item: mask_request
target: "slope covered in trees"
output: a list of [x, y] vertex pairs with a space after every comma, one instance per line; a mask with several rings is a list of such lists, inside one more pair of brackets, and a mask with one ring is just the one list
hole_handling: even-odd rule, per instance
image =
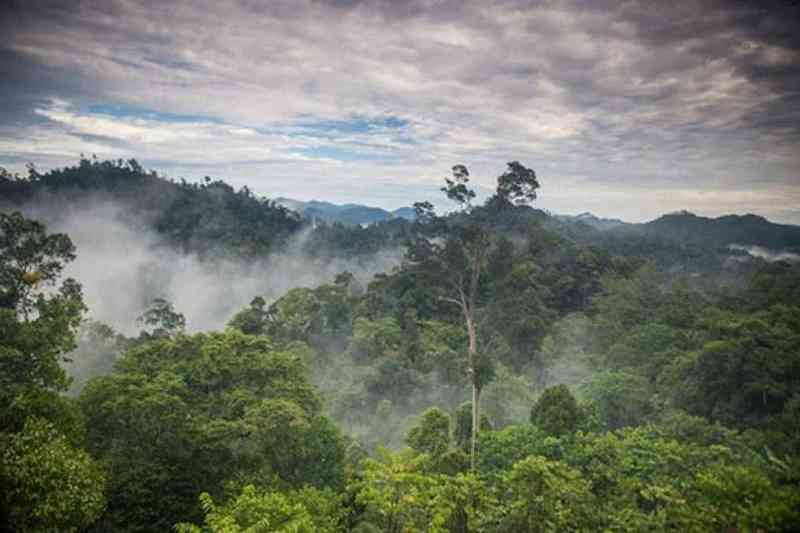
[[[218, 331], [187, 333], [181, 309], [159, 299], [141, 316], [141, 334], [125, 336], [102, 324], [88, 321], [79, 283], [61, 276], [77, 252], [68, 235], [50, 234], [43, 225], [11, 211], [0, 214], [0, 487], [0, 519], [8, 531], [252, 531], [299, 532], [780, 531], [794, 531], [800, 513], [800, 264], [743, 257], [714, 247], [687, 248], [671, 242], [602, 232], [555, 220], [533, 207], [540, 178], [515, 161], [500, 175], [495, 196], [475, 204], [466, 167], [456, 165], [442, 190], [462, 208], [447, 216], [437, 216], [429, 203], [419, 203], [415, 223], [396, 222], [371, 234], [377, 247], [394, 238], [407, 242], [405, 261], [364, 284], [347, 271], [314, 287], [294, 287], [277, 298], [257, 294]], [[188, 215], [213, 197], [211, 185], [172, 184], [151, 175], [154, 186], [182, 192]], [[316, 238], [337, 242], [329, 250], [347, 250], [356, 229], [336, 225], [319, 227]], [[292, 217], [245, 193], [243, 203], [253, 206], [255, 228], [271, 212], [282, 225]], [[38, 180], [5, 179], [22, 203], [43, 192]], [[87, 170], [147, 177], [129, 164], [86, 163]], [[205, 230], [179, 245], [217, 240]], [[144, 210], [145, 201], [134, 197], [129, 205]]]
[[676, 242], [724, 247], [733, 244], [759, 246], [775, 250], [800, 247], [800, 227], [773, 223], [762, 217], [753, 214], [739, 215], [729, 215], [713, 218], [699, 216], [686, 211], [664, 215], [652, 221], [642, 224], [625, 224], [612, 227], [608, 231], [620, 234], [637, 234], [654, 238], [659, 238]]
[[[28, 176], [22, 177], [0, 170], [0, 207], [10, 208], [45, 204], [48, 211], [82, 209], [94, 202], [109, 201], [122, 207], [124, 211], [140, 219], [173, 247], [181, 251], [208, 254], [219, 251], [249, 258], [278, 251], [286, 247], [291, 237], [310, 225], [310, 220], [303, 220], [300, 215], [271, 200], [259, 197], [246, 187], [237, 190], [223, 181], [207, 178], [199, 183], [169, 180], [143, 168], [135, 160], [104, 161], [82, 158], [77, 165], [40, 174], [32, 166]], [[364, 228], [333, 224], [312, 234], [306, 245], [306, 250], [323, 255], [348, 255], [374, 252], [379, 248], [392, 246], [401, 241], [403, 228], [402, 219], [387, 224]]]
[[331, 223], [338, 222], [347, 225], [366, 225], [398, 218], [413, 220], [415, 214], [413, 209], [409, 207], [400, 208], [390, 211], [384, 209], [357, 204], [345, 204], [341, 205], [315, 200], [304, 202], [287, 198], [275, 198], [276, 203], [301, 214], [307, 219], [315, 219]]

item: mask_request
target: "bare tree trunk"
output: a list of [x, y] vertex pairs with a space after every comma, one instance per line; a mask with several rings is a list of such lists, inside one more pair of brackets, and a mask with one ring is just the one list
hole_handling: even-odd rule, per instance
[[477, 436], [479, 431], [480, 420], [479, 415], [479, 410], [480, 392], [477, 371], [477, 335], [474, 320], [470, 313], [466, 313], [467, 325], [469, 339], [468, 354], [470, 376], [472, 384], [472, 420], [470, 464], [473, 471], [475, 469]]

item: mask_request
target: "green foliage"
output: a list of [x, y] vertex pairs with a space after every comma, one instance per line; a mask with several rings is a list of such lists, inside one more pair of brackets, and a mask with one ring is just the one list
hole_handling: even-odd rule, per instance
[[677, 400], [694, 412], [730, 425], [760, 425], [761, 421], [782, 411], [794, 393], [800, 389], [800, 328], [796, 319], [800, 309], [776, 307], [763, 312], [741, 318], [730, 317], [727, 322], [717, 325], [716, 339], [708, 342], [697, 352], [686, 376], [692, 387], [690, 394]]
[[157, 298], [152, 301], [150, 306], [136, 321], [150, 330], [142, 333], [143, 339], [160, 338], [165, 338], [170, 337], [184, 330], [186, 323], [184, 315], [175, 311], [171, 303], [162, 298]]
[[593, 531], [596, 527], [594, 514], [595, 499], [591, 491], [591, 484], [581, 477], [580, 472], [562, 463], [539, 456], [532, 456], [514, 464], [512, 470], [503, 476], [500, 503], [490, 511], [484, 521], [482, 530], [499, 532], [512, 531], [526, 533], [573, 531]]
[[466, 185], [469, 181], [469, 172], [466, 166], [459, 164], [452, 167], [452, 178], [446, 177], [445, 180], [446, 186], [441, 189], [450, 200], [462, 205], [468, 205], [475, 197], [476, 193]]
[[239, 330], [246, 334], [253, 335], [258, 335], [266, 333], [267, 321], [268, 314], [265, 309], [266, 303], [262, 297], [258, 296], [253, 299], [248, 307], [240, 311], [229, 321], [228, 326]]
[[[715, 445], [707, 446], [680, 442], [663, 437], [653, 428], [642, 427], [613, 433], [581, 435], [574, 446], [566, 451], [564, 461], [581, 469], [599, 500], [606, 503], [604, 515], [611, 529], [624, 531], [661, 530], [704, 531], [738, 527], [783, 531], [794, 519], [792, 507], [798, 496], [797, 488], [782, 487], [765, 476], [764, 464], [751, 455], [740, 455], [729, 448]], [[776, 512], [768, 521], [762, 513], [767, 507]], [[730, 503], [743, 496], [735, 506]], [[752, 489], [744, 488], [752, 482]], [[745, 490], [754, 490], [748, 496]]]
[[384, 452], [380, 461], [372, 459], [365, 460], [362, 476], [351, 484], [350, 488], [355, 494], [356, 502], [363, 507], [359, 527], [368, 531], [370, 526], [387, 533], [423, 532], [442, 533], [453, 531], [462, 531], [477, 524], [479, 510], [485, 507], [488, 495], [482, 483], [475, 476], [462, 474], [454, 477], [437, 474], [425, 474], [422, 467], [424, 462], [407, 454], [395, 454]]
[[78, 432], [76, 416], [69, 402], [58, 395], [69, 387], [69, 380], [61, 365], [69, 351], [75, 347], [75, 333], [85, 309], [82, 298], [80, 285], [72, 279], [66, 279], [56, 288], [64, 263], [74, 259], [74, 248], [67, 235], [46, 233], [46, 228], [38, 222], [26, 219], [18, 213], [6, 214], [0, 213], [0, 432], [20, 432], [28, 416], [37, 416], [51, 421], [75, 442]]
[[435, 456], [440, 456], [449, 448], [450, 440], [450, 418], [447, 413], [438, 408], [430, 408], [421, 415], [416, 425], [412, 427], [407, 436], [406, 441], [411, 448], [420, 453], [425, 453]]
[[[359, 254], [409, 241], [407, 261], [362, 288], [348, 272], [319, 287], [293, 288], [270, 305], [260, 296], [233, 317], [224, 333], [185, 335], [183, 317], [162, 299], [142, 317], [150, 332], [130, 341], [102, 324], [85, 324], [69, 367], [77, 389], [90, 378], [77, 403], [62, 395], [70, 383], [60, 364], [75, 345], [75, 333], [84, 309], [78, 283], [57, 279], [74, 252], [67, 236], [48, 235], [42, 225], [11, 213], [0, 220], [0, 470], [4, 519], [16, 529], [36, 531], [165, 531], [178, 522], [180, 531], [450, 531], [792, 531], [798, 522], [800, 467], [800, 310], [797, 306], [798, 266], [726, 259], [730, 253], [562, 223], [521, 204], [535, 199], [539, 181], [532, 170], [511, 162], [491, 199], [477, 207], [466, 167], [457, 165], [443, 190], [461, 209], [439, 218], [429, 203], [417, 204], [419, 219], [412, 225], [399, 221], [362, 229], [328, 224], [309, 232], [303, 246], [317, 255]], [[267, 201], [208, 178], [203, 184], [171, 183], [143, 170], [136, 162], [81, 161], [79, 166], [19, 180], [0, 173], [0, 189], [24, 200], [44, 188], [68, 203], [97, 190], [135, 211], [146, 211], [166, 243], [203, 255], [218, 246], [248, 258], [279, 249], [304, 222]], [[473, 422], [468, 386], [480, 393], [482, 411], [500, 430], [482, 418], [474, 472], [467, 474]], [[404, 436], [410, 450], [372, 453], [379, 443], [400, 447]], [[323, 411], [343, 425], [346, 437]]]
[[531, 169], [527, 168], [516, 161], [507, 163], [508, 170], [497, 178], [497, 197], [505, 201], [522, 205], [533, 201], [537, 198], [536, 190], [540, 187], [535, 172]]
[[41, 419], [29, 418], [21, 432], [9, 435], [0, 433], [0, 506], [0, 516], [11, 530], [28, 532], [79, 531], [89, 526], [99, 517], [105, 505], [105, 475], [87, 453], [74, 447], [49, 423]]
[[795, 487], [779, 487], [763, 473], [748, 465], [722, 465], [716, 464], [698, 473], [693, 491], [698, 497], [692, 501], [694, 512], [687, 522], [696, 527], [701, 525], [710, 530], [775, 531], [790, 531], [800, 520], [800, 494]]
[[506, 366], [498, 363], [493, 379], [486, 387], [482, 394], [483, 410], [486, 416], [496, 428], [502, 428], [515, 423], [523, 422], [529, 415], [529, 407], [533, 398], [533, 385], [522, 375], [518, 375]]
[[27, 219], [19, 212], [8, 213], [0, 213], [0, 300], [0, 309], [9, 309], [18, 312], [27, 319], [33, 312], [39, 298], [37, 288], [41, 286], [53, 286], [60, 276], [65, 264], [75, 259], [75, 248], [68, 236], [61, 234], [48, 234], [44, 225], [38, 221]]
[[287, 492], [259, 491], [252, 485], [247, 485], [236, 498], [222, 506], [217, 506], [208, 493], [203, 493], [199, 498], [205, 514], [204, 527], [183, 523], [176, 526], [178, 533], [241, 533], [250, 532], [257, 533], [334, 533], [343, 532], [344, 511], [338, 498], [333, 492], [310, 488]]
[[146, 172], [136, 160], [101, 161], [96, 159], [81, 158], [77, 165], [58, 169], [42, 174], [32, 169], [28, 179], [10, 183], [6, 180], [0, 180], [0, 194], [19, 205], [45, 192], [62, 205], [79, 204], [88, 196], [95, 195], [102, 196], [136, 213], [148, 213], [150, 226], [168, 243], [179, 249], [204, 254], [220, 249], [234, 250], [244, 256], [254, 256], [283, 246], [291, 235], [302, 228], [302, 222], [296, 214], [265, 199], [257, 197], [245, 187], [237, 191], [223, 181], [207, 179], [200, 183], [175, 182], [160, 177], [154, 172]]
[[577, 402], [567, 386], [562, 384], [546, 389], [534, 405], [531, 411], [530, 418], [531, 423], [539, 427], [546, 433], [550, 435], [560, 436], [574, 432], [577, 428], [582, 414]]
[[399, 349], [402, 343], [402, 331], [397, 320], [391, 317], [378, 320], [371, 320], [364, 318], [356, 318], [354, 326], [350, 349], [357, 359], [369, 359], [374, 360], [383, 356], [394, 357], [399, 357]]
[[509, 426], [499, 431], [488, 431], [481, 434], [479, 442], [480, 453], [477, 468], [479, 473], [499, 475], [511, 469], [514, 464], [532, 455], [543, 456], [553, 459], [560, 458], [562, 451], [561, 442], [556, 438], [545, 434], [539, 427], [528, 424]]
[[429, 320], [422, 323], [421, 330], [423, 357], [428, 364], [446, 384], [463, 387], [466, 383], [466, 364], [463, 354], [466, 349], [467, 341], [463, 326], [439, 321]]
[[628, 426], [634, 426], [644, 423], [651, 412], [650, 400], [652, 393], [651, 387], [646, 378], [637, 374], [622, 372], [603, 372], [593, 377], [590, 382], [585, 385], [582, 392], [592, 403], [596, 413], [604, 426], [609, 429], [616, 429]]
[[297, 354], [277, 348], [268, 338], [248, 336], [232, 329], [222, 333], [182, 335], [139, 345], [129, 350], [117, 364], [116, 373], [91, 380], [80, 396], [87, 423], [90, 450], [109, 464], [113, 474], [107, 524], [108, 528], [164, 527], [197, 516], [196, 495], [203, 491], [219, 494], [225, 480], [284, 486], [337, 486], [342, 483], [343, 446], [337, 430], [320, 413], [320, 400], [306, 379], [304, 366]]
[[365, 508], [364, 520], [378, 526], [383, 532], [428, 531], [437, 513], [437, 504], [435, 492], [436, 482], [434, 478], [421, 472], [419, 466], [414, 463], [408, 455], [395, 455], [386, 453], [381, 462], [371, 459], [365, 461], [361, 480], [357, 481], [351, 488], [356, 494], [356, 501]]

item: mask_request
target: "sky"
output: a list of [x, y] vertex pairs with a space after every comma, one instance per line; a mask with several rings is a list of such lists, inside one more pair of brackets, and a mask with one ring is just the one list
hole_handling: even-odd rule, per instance
[[133, 0], [64, 1], [4, 0], [0, 7], [0, 167], [25, 175], [28, 162], [41, 171], [76, 163], [81, 154], [137, 160], [144, 166], [176, 179], [220, 178], [265, 196], [352, 202], [396, 209], [422, 199], [445, 205], [439, 186], [453, 164], [466, 164], [480, 193], [489, 194], [507, 162], [516, 160], [535, 170], [542, 184], [536, 206], [558, 213], [591, 213], [641, 222], [683, 208], [706, 216], [750, 212], [781, 222], [800, 223], [800, 1], [612, 1], [428, 0], [153, 1]]

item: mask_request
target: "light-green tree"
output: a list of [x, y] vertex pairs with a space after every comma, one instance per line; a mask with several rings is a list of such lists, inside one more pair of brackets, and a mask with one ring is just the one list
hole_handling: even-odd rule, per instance
[[259, 491], [254, 485], [247, 485], [234, 499], [221, 506], [217, 505], [208, 493], [204, 493], [199, 497], [205, 515], [203, 527], [186, 523], [179, 523], [175, 529], [180, 533], [344, 533], [345, 511], [340, 498], [331, 490], [321, 490], [311, 487], [290, 491]]
[[597, 525], [594, 515], [595, 498], [591, 491], [591, 483], [587, 480], [583, 479], [579, 471], [561, 462], [550, 460], [540, 456], [531, 456], [515, 464], [511, 470], [503, 476], [503, 484], [506, 488], [503, 492], [500, 503], [489, 512], [481, 528], [484, 531], [531, 533], [554, 533], [564, 531], [597, 531]]

